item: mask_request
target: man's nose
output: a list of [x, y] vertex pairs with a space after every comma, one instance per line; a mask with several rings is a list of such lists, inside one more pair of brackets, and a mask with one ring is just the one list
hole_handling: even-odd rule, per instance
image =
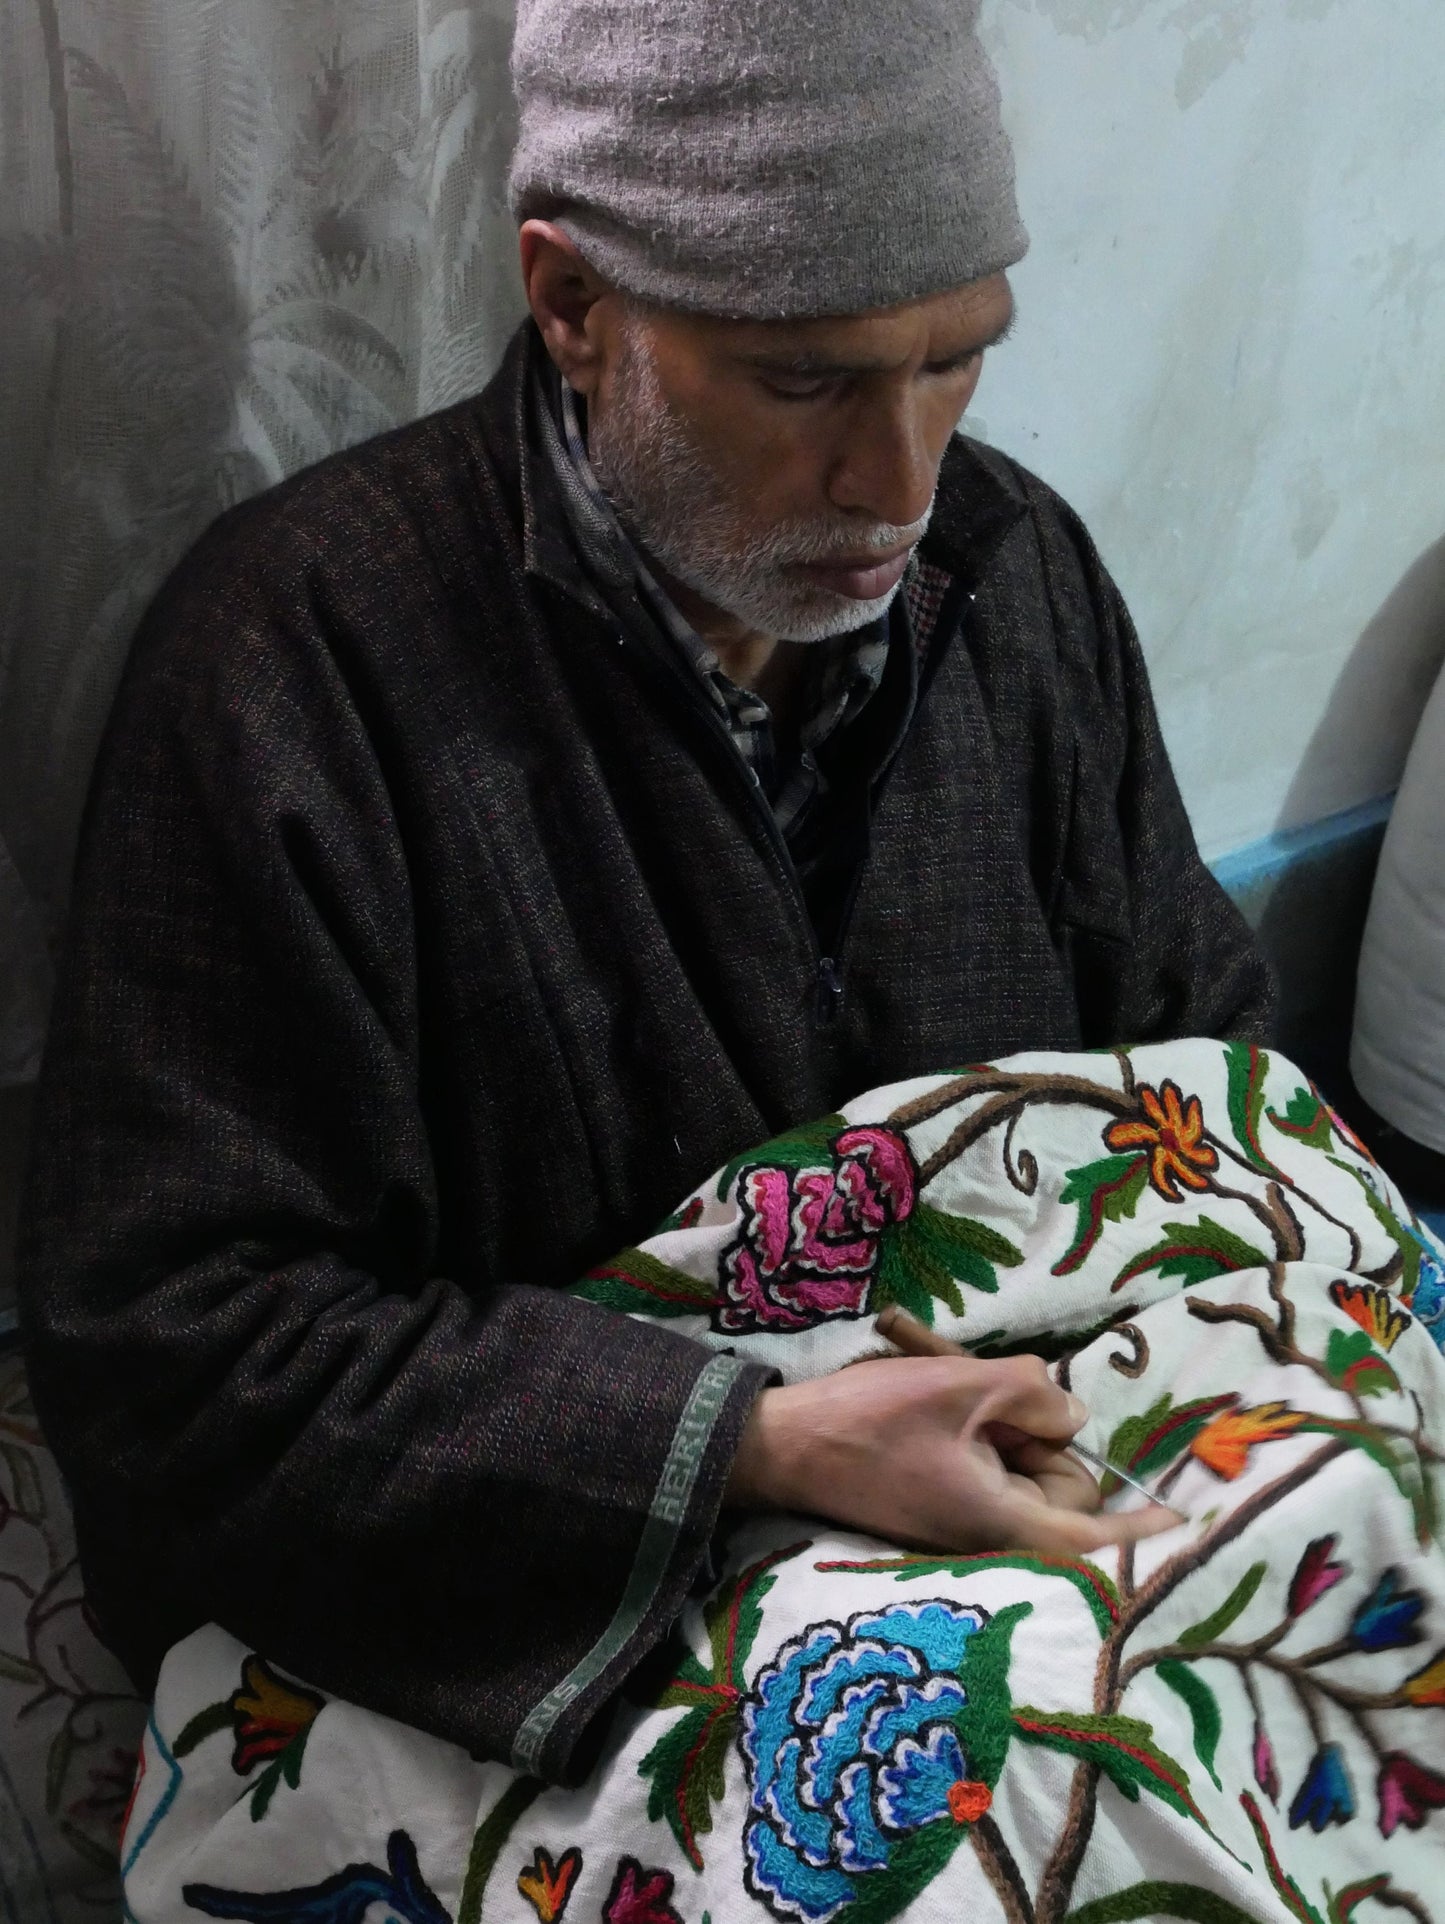
[[829, 499], [835, 507], [870, 516], [895, 527], [909, 527], [927, 515], [937, 483], [938, 466], [915, 410], [907, 404], [870, 410], [853, 423], [846, 449], [836, 463], [829, 480]]

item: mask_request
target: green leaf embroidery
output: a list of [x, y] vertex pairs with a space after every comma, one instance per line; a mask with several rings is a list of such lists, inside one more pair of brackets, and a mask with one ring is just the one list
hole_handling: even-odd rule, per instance
[[1157, 1268], [1162, 1277], [1181, 1277], [1190, 1286], [1244, 1269], [1266, 1266], [1272, 1258], [1212, 1219], [1202, 1216], [1197, 1223], [1168, 1226], [1162, 1239], [1125, 1265], [1110, 1287], [1117, 1292], [1140, 1275]]
[[[876, 1310], [890, 1303], [895, 1303], [931, 1327], [934, 1315], [933, 1298], [914, 1265], [910, 1264], [902, 1238], [897, 1233], [886, 1235], [880, 1239], [878, 1264], [869, 1302], [870, 1310]], [[957, 1297], [958, 1313], [963, 1309], [962, 1298]]]
[[1331, 1436], [1359, 1449], [1389, 1475], [1403, 1498], [1410, 1504], [1415, 1521], [1417, 1538], [1422, 1545], [1428, 1544], [1436, 1533], [1438, 1518], [1433, 1481], [1422, 1473], [1417, 1452], [1403, 1439], [1396, 1439], [1367, 1421], [1311, 1416], [1299, 1422], [1296, 1433]]
[[264, 1817], [278, 1787], [283, 1781], [293, 1789], [299, 1787], [302, 1760], [312, 1725], [308, 1724], [297, 1733], [286, 1746], [268, 1765], [256, 1783], [251, 1794], [250, 1815], [252, 1822], [258, 1822]]
[[[937, 1249], [924, 1235], [914, 1233], [911, 1223], [884, 1233], [884, 1243], [894, 1243], [903, 1263], [929, 1295], [941, 1301], [960, 1318], [964, 1315], [966, 1306], [951, 1266], [940, 1259]], [[992, 1268], [975, 1255], [967, 1259], [982, 1270], [987, 1280], [982, 1286], [997, 1288]]]
[[754, 1563], [741, 1572], [731, 1590], [714, 1599], [703, 1615], [715, 1664], [709, 1682], [730, 1683], [740, 1690], [744, 1687], [744, 1669], [762, 1621], [762, 1603], [777, 1581], [775, 1565], [798, 1553], [803, 1546], [795, 1543]]
[[681, 1708], [687, 1713], [665, 1731], [638, 1764], [638, 1775], [649, 1781], [648, 1814], [650, 1821], [666, 1820], [681, 1850], [697, 1871], [705, 1867], [697, 1839], [711, 1831], [713, 1806], [725, 1795], [725, 1765], [736, 1730], [738, 1705], [744, 1689], [745, 1666], [761, 1624], [763, 1601], [776, 1580], [775, 1565], [797, 1554], [802, 1545], [796, 1543], [773, 1552], [744, 1569], [733, 1584], [719, 1591], [703, 1611], [712, 1665], [709, 1673], [688, 1650], [656, 1702], [658, 1709]]
[[1236, 1621], [1253, 1599], [1267, 1571], [1267, 1565], [1261, 1561], [1252, 1565], [1223, 1602], [1207, 1617], [1179, 1634], [1175, 1640], [1180, 1646], [1196, 1648], [1213, 1642]]
[[1079, 1212], [1075, 1237], [1068, 1250], [1053, 1266], [1052, 1274], [1063, 1276], [1079, 1268], [1093, 1249], [1106, 1221], [1116, 1222], [1133, 1217], [1148, 1179], [1148, 1159], [1141, 1155], [1113, 1155], [1069, 1171], [1059, 1200], [1063, 1203], [1077, 1202]]
[[953, 1719], [972, 1775], [994, 1789], [1002, 1775], [1013, 1730], [1009, 1672], [1012, 1634], [1018, 1623], [1031, 1614], [1033, 1606], [1026, 1602], [1003, 1607], [968, 1640], [959, 1676], [967, 1695], [967, 1704]]
[[70, 1846], [94, 1873], [114, 1878], [116, 1870], [116, 1853], [114, 1847], [107, 1849], [85, 1833], [77, 1824], [64, 1817], [57, 1819], [57, 1827]]
[[1330, 1148], [1334, 1132], [1329, 1110], [1312, 1086], [1302, 1086], [1295, 1091], [1283, 1113], [1271, 1108], [1266, 1112], [1272, 1124], [1281, 1132], [1317, 1150], [1326, 1151]]
[[0, 1650], [0, 1680], [26, 1685], [36, 1685], [45, 1683], [44, 1673], [36, 1666], [25, 1658]]
[[905, 1295], [889, 1294], [886, 1300], [897, 1301], [919, 1313], [913, 1302], [904, 1302], [904, 1296], [915, 1295], [914, 1285], [946, 1304], [958, 1317], [965, 1314], [965, 1300], [957, 1287], [960, 1282], [989, 1295], [999, 1291], [996, 1265], [1015, 1267], [1023, 1261], [1022, 1252], [1005, 1237], [975, 1219], [952, 1215], [921, 1203], [901, 1226], [885, 1234], [881, 1280], [884, 1291], [897, 1292], [901, 1286]]
[[1354, 1178], [1361, 1189], [1373, 1216], [1399, 1251], [1402, 1263], [1400, 1290], [1401, 1299], [1407, 1303], [1411, 1300], [1418, 1284], [1422, 1250], [1420, 1245], [1378, 1195], [1372, 1183], [1358, 1168], [1338, 1157], [1332, 1156], [1327, 1159], [1337, 1168]]
[[1264, 1856], [1266, 1872], [1276, 1893], [1289, 1911], [1303, 1924], [1325, 1924], [1319, 1912], [1308, 1900], [1295, 1880], [1286, 1875], [1281, 1865], [1258, 1805], [1252, 1793], [1243, 1792], [1239, 1801], [1249, 1820]]
[[836, 1136], [849, 1126], [841, 1114], [832, 1114], [784, 1133], [766, 1143], [737, 1155], [725, 1165], [718, 1178], [717, 1195], [721, 1201], [728, 1198], [739, 1175], [746, 1167], [765, 1166], [794, 1170], [816, 1166], [829, 1167], [833, 1161], [832, 1145]]
[[546, 1787], [540, 1779], [522, 1776], [512, 1782], [474, 1832], [455, 1924], [479, 1924], [487, 1883], [503, 1848], [520, 1818]]
[[814, 1566], [819, 1573], [889, 1573], [901, 1583], [940, 1573], [963, 1579], [986, 1569], [1011, 1569], [1039, 1575], [1060, 1577], [1074, 1585], [1089, 1608], [1101, 1637], [1107, 1636], [1119, 1619], [1119, 1601], [1116, 1586], [1097, 1566], [1087, 1561], [1074, 1561], [1058, 1556], [1020, 1552], [987, 1552], [961, 1557], [942, 1557], [905, 1554], [875, 1559], [821, 1561]]
[[56, 1732], [47, 1752], [45, 1806], [47, 1814], [54, 1815], [59, 1808], [64, 1789], [65, 1778], [76, 1747], [76, 1738], [68, 1718]]
[[707, 1314], [716, 1299], [716, 1287], [714, 1281], [699, 1279], [666, 1264], [647, 1252], [637, 1248], [624, 1250], [618, 1257], [590, 1272], [571, 1292], [582, 1299], [625, 1312], [642, 1312], [655, 1317]]
[[1259, 1141], [1259, 1123], [1263, 1108], [1265, 1084], [1270, 1058], [1254, 1044], [1231, 1042], [1225, 1048], [1228, 1082], [1228, 1112], [1237, 1144], [1254, 1167], [1268, 1173], [1277, 1173], [1273, 1164], [1265, 1154]]
[[[1110, 1460], [1142, 1475], [1158, 1473], [1186, 1451], [1204, 1426], [1222, 1409], [1232, 1406], [1236, 1398], [1229, 1394], [1200, 1399], [1175, 1407], [1171, 1395], [1167, 1392], [1143, 1414], [1125, 1418], [1112, 1433], [1106, 1452]], [[1119, 1482], [1106, 1473], [1100, 1484], [1107, 1496]]]
[[1117, 1329], [1136, 1312], [1131, 1305], [1122, 1305], [1087, 1326], [1063, 1330], [1039, 1329], [1024, 1335], [1012, 1335], [999, 1328], [969, 1340], [969, 1354], [988, 1360], [1023, 1354], [1039, 1355], [1047, 1363], [1077, 1354], [1100, 1336]]
[[909, 1219], [908, 1227], [939, 1246], [944, 1261], [953, 1256], [979, 1255], [991, 1264], [1013, 1268], [1023, 1262], [1023, 1252], [998, 1231], [975, 1219], [955, 1215], [919, 1202]]
[[1224, 1897], [1196, 1886], [1162, 1881], [1146, 1881], [1094, 1900], [1069, 1913], [1064, 1924], [1133, 1924], [1134, 1920], [1162, 1917], [1186, 1920], [1186, 1924], [1258, 1924], [1257, 1915], [1245, 1913]]
[[1362, 1397], [1381, 1394], [1399, 1389], [1399, 1379], [1391, 1366], [1378, 1352], [1368, 1334], [1362, 1330], [1347, 1332], [1337, 1329], [1331, 1332], [1326, 1350], [1325, 1367], [1332, 1381], [1341, 1387]]
[[1165, 1659], [1154, 1666], [1159, 1679], [1182, 1698], [1192, 1717], [1194, 1750], [1218, 1789], [1223, 1787], [1214, 1762], [1222, 1730], [1222, 1719], [1217, 1699], [1212, 1689], [1188, 1664], [1174, 1659]]
[[952, 1822], [930, 1823], [903, 1836], [891, 1849], [886, 1874], [861, 1876], [855, 1883], [856, 1894], [842, 1914], [849, 1924], [890, 1924], [939, 1876], [956, 1850], [969, 1835], [969, 1826]]
[[678, 1844], [695, 1870], [703, 1869], [703, 1858], [696, 1839], [712, 1829], [712, 1803], [724, 1794], [723, 1763], [735, 1728], [735, 1703], [719, 1695], [711, 1704], [696, 1707], [661, 1735], [639, 1764], [639, 1774], [649, 1780], [647, 1815], [651, 1822], [666, 1820]]
[[206, 1707], [194, 1715], [183, 1728], [172, 1747], [172, 1753], [178, 1759], [186, 1755], [212, 1734], [233, 1729], [234, 1719], [231, 1703], [228, 1699]]
[[1189, 1778], [1186, 1769], [1155, 1746], [1151, 1725], [1120, 1715], [1107, 1716], [1044, 1711], [1024, 1705], [1014, 1710], [1014, 1724], [1021, 1740], [1057, 1750], [1095, 1764], [1129, 1801], [1137, 1801], [1142, 1787], [1181, 1814], [1203, 1819], [1188, 1790]]

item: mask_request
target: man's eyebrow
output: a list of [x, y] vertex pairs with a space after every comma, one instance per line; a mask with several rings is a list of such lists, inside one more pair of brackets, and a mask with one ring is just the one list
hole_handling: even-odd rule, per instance
[[[809, 379], [836, 378], [886, 371], [888, 363], [869, 359], [835, 360], [818, 351], [807, 350], [790, 355], [785, 352], [763, 350], [741, 353], [737, 357], [742, 363], [767, 372]], [[986, 339], [961, 348], [951, 356], [941, 357], [927, 364], [930, 369], [951, 368], [1002, 344], [1014, 330], [1017, 309], [1011, 307], [1009, 315]]]

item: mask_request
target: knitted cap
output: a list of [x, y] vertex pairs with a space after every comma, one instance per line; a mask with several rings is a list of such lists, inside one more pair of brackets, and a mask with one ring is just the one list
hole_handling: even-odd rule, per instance
[[519, 0], [512, 66], [521, 124], [508, 187], [515, 216], [555, 220], [610, 283], [660, 304], [758, 320], [848, 314], [904, 302], [988, 276], [1020, 260], [1028, 245], [1015, 202], [1012, 152], [1001, 122], [996, 76], [976, 34], [977, 0]]

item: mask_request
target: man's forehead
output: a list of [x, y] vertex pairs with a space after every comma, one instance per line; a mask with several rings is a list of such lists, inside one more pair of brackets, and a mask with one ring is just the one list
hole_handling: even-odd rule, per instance
[[775, 368], [786, 367], [802, 372], [885, 370], [899, 366], [921, 352], [929, 362], [960, 358], [996, 344], [1008, 330], [1013, 316], [1013, 298], [1006, 275], [1000, 275], [896, 307], [852, 315], [787, 321], [715, 320], [708, 324], [715, 345], [737, 359]]

